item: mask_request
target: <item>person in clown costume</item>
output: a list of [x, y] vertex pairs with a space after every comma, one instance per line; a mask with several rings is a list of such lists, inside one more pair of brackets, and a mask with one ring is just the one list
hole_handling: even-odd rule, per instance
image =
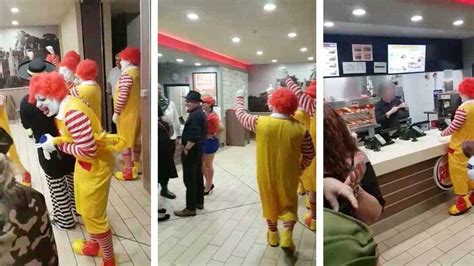
[[[65, 80], [69, 90], [72, 90], [76, 84], [76, 77], [75, 75], [76, 69], [80, 61], [80, 58], [78, 58], [73, 54], [68, 52], [65, 56], [64, 58], [59, 64], [58, 72], [63, 76], [64, 80]], [[74, 51], [69, 51], [72, 52]]]
[[31, 80], [29, 88], [29, 102], [34, 104], [49, 117], [56, 116], [56, 122], [60, 136], [55, 138], [48, 134], [42, 137], [42, 142], [36, 145], [44, 150], [43, 151], [51, 153], [57, 149], [67, 154], [73, 155], [76, 159], [74, 174], [74, 188], [77, 211], [81, 216], [89, 236], [89, 240], [75, 240], [72, 245], [74, 252], [81, 255], [94, 256], [103, 255], [103, 265], [115, 265], [111, 230], [106, 210], [111, 178], [115, 160], [113, 153], [124, 148], [126, 142], [119, 136], [106, 134], [102, 128], [99, 120], [93, 110], [77, 98], [70, 95], [63, 78], [58, 72], [36, 74]]
[[97, 76], [97, 66], [95, 62], [88, 59], [86, 59], [78, 64], [75, 74], [79, 80], [79, 84], [73, 87], [70, 92], [73, 96], [80, 98], [84, 103], [92, 109], [100, 121], [102, 121], [102, 115], [101, 104], [102, 100], [101, 89], [95, 80]]
[[53, 64], [54, 64], [57, 68], [60, 62], [60, 58], [59, 55], [56, 54], [54, 48], [51, 46], [47, 46], [45, 47], [48, 53], [45, 59], [47, 61]]
[[[267, 222], [268, 228], [267, 236], [268, 244], [273, 247], [280, 246], [288, 255], [293, 255], [295, 251], [292, 235], [293, 229], [297, 219], [297, 208], [298, 202], [297, 189], [300, 175], [305, 168], [309, 166], [314, 156], [314, 148], [311, 137], [301, 124], [292, 117], [298, 106], [297, 96], [288, 89], [280, 88], [272, 92], [268, 100], [269, 108], [272, 112], [271, 116], [258, 116], [247, 114], [244, 110], [244, 99], [242, 90], [238, 91], [236, 112], [236, 116], [245, 128], [256, 133], [257, 155], [257, 182], [259, 187], [260, 197], [262, 203], [263, 215]], [[279, 234], [277, 227], [278, 219], [283, 221], [284, 230]]]
[[122, 171], [116, 173], [115, 176], [118, 180], [133, 180], [137, 178], [141, 168], [140, 159], [141, 154], [140, 137], [140, 127], [141, 123], [140, 118], [140, 71], [138, 67], [140, 64], [140, 51], [136, 48], [127, 47], [122, 51], [119, 54], [122, 73], [116, 85], [114, 96], [114, 112], [112, 120], [117, 126], [117, 133], [125, 139], [126, 143], [126, 147], [122, 153], [124, 165]]
[[453, 187], [456, 198], [455, 204], [449, 207], [449, 213], [452, 215], [459, 215], [468, 211], [474, 202], [474, 181], [469, 179], [467, 169], [468, 158], [463, 152], [463, 143], [467, 141], [474, 141], [474, 78], [465, 78], [459, 85], [459, 93], [463, 102], [456, 111], [454, 119], [451, 123], [448, 128], [441, 132], [441, 136], [445, 136], [452, 135], [448, 147], [448, 160], [449, 174]]
[[[284, 79], [285, 85], [297, 96], [299, 104], [299, 109], [295, 114], [295, 118], [304, 124], [306, 129], [309, 131], [314, 147], [316, 147], [316, 121], [315, 117], [316, 101], [315, 102], [316, 94], [316, 81], [312, 80], [304, 93], [291, 76]], [[316, 160], [314, 157], [310, 166], [304, 172], [301, 178], [303, 185], [307, 192], [310, 212], [305, 214], [304, 218], [304, 222], [310, 230], [315, 231], [316, 229]]]

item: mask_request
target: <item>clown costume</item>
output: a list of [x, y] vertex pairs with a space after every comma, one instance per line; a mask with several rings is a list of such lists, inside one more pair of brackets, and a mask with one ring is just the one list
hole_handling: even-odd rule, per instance
[[[269, 245], [275, 247], [279, 245], [287, 254], [294, 255], [295, 247], [292, 237], [293, 228], [297, 220], [297, 207], [298, 203], [297, 192], [299, 177], [304, 169], [309, 166], [314, 156], [314, 147], [310, 135], [299, 122], [292, 117], [298, 106], [298, 99], [289, 89], [281, 88], [274, 91], [268, 101], [269, 106], [272, 111], [271, 116], [256, 116], [248, 114], [244, 111], [244, 99], [242, 90], [240, 90], [237, 99], [236, 116], [245, 128], [256, 133], [257, 155], [257, 180], [264, 217], [268, 225], [268, 231], [267, 236]], [[284, 229], [280, 236], [277, 228], [278, 219], [283, 221]]]
[[103, 265], [115, 265], [111, 230], [106, 211], [108, 197], [114, 161], [113, 151], [121, 150], [124, 146], [124, 140], [117, 136], [109, 135], [104, 132], [98, 119], [94, 112], [79, 99], [71, 96], [63, 79], [58, 73], [45, 73], [33, 76], [29, 89], [29, 102], [34, 104], [49, 117], [56, 115], [56, 122], [60, 136], [55, 138], [48, 134], [42, 137], [43, 141], [37, 145], [47, 152], [52, 153], [57, 149], [63, 152], [74, 156], [76, 160], [74, 175], [74, 186], [77, 212], [81, 215], [90, 238], [89, 240], [74, 240], [72, 249], [78, 254], [92, 256], [103, 255]]
[[115, 88], [114, 99], [114, 112], [112, 120], [117, 126], [117, 133], [125, 139], [126, 143], [126, 147], [122, 154], [124, 165], [122, 171], [116, 173], [115, 177], [120, 180], [133, 180], [137, 178], [141, 168], [140, 159], [141, 154], [140, 135], [140, 127], [141, 123], [140, 118], [140, 71], [138, 67], [140, 64], [140, 53], [139, 49], [129, 47], [120, 52], [119, 54], [122, 73]]
[[100, 121], [102, 121], [102, 113], [101, 106], [102, 100], [101, 89], [95, 80], [97, 76], [97, 66], [95, 62], [86, 58], [85, 60], [79, 63], [75, 73], [79, 80], [79, 85], [75, 86], [70, 92], [70, 94], [80, 99], [88, 106], [92, 109]]
[[454, 119], [451, 123], [448, 128], [441, 132], [442, 136], [452, 135], [448, 147], [448, 160], [449, 174], [456, 196], [456, 201], [454, 205], [450, 206], [449, 211], [450, 215], [459, 215], [468, 211], [474, 202], [474, 181], [468, 179], [467, 167], [468, 159], [463, 152], [462, 148], [462, 144], [467, 141], [474, 141], [474, 78], [466, 78], [459, 84], [459, 94], [463, 101], [456, 111]]

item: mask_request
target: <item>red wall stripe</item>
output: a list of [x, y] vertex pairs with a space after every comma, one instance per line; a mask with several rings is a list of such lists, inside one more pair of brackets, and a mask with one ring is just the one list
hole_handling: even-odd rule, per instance
[[230, 66], [247, 71], [249, 64], [226, 55], [221, 54], [188, 41], [180, 39], [169, 34], [160, 32], [158, 34], [158, 44], [166, 47], [178, 50], [184, 52], [192, 54], [202, 58]]

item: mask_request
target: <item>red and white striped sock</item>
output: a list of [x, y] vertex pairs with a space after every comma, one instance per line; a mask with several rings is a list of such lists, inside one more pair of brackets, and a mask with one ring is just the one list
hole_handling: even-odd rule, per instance
[[283, 225], [286, 230], [293, 231], [294, 226], [296, 222], [297, 221], [285, 221], [283, 224]]
[[267, 221], [266, 219], [269, 231], [273, 232], [277, 232], [278, 230], [277, 226], [277, 222], [273, 222], [273, 221], [267, 219]]
[[114, 254], [112, 237], [111, 230], [101, 234], [95, 234], [94, 236], [103, 252], [103, 260], [106, 261], [112, 260], [114, 258]]
[[310, 195], [309, 202], [310, 202], [311, 218], [314, 220], [316, 220], [316, 192], [311, 191], [309, 195]]
[[133, 168], [132, 153], [130, 148], [126, 148], [122, 153], [123, 160], [124, 164], [124, 171], [127, 170], [131, 170]]
[[89, 240], [88, 241], [92, 243], [97, 243], [97, 238], [96, 240], [95, 235], [91, 234], [90, 233]]

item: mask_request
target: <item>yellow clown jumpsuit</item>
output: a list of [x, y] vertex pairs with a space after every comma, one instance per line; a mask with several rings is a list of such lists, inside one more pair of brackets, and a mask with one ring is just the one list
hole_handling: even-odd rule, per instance
[[[140, 132], [140, 128], [141, 124], [140, 117], [140, 73], [139, 69], [135, 67], [132, 67], [123, 71], [126, 73], [132, 78], [132, 86], [129, 92], [128, 98], [126, 103], [121, 112], [117, 122], [117, 130], [118, 134], [124, 138], [126, 142], [126, 148], [133, 149], [138, 140], [139, 142]], [[120, 82], [117, 82], [115, 89], [114, 98], [114, 104], [116, 105], [118, 101], [119, 92], [119, 88]]]
[[[91, 234], [100, 234], [108, 231], [110, 227], [106, 212], [107, 203], [113, 167], [114, 167], [115, 159], [108, 144], [104, 140], [104, 133], [100, 122], [92, 109], [88, 108], [80, 99], [73, 97], [69, 97], [64, 101], [67, 101], [64, 108], [58, 116], [63, 116], [69, 112], [76, 110], [82, 112], [89, 118], [97, 147], [96, 155], [93, 158], [76, 156], [76, 161], [74, 173], [74, 180], [75, 196], [77, 212], [81, 215], [88, 233]], [[65, 124], [65, 121], [56, 118], [57, 125], [61, 136], [54, 139], [54, 144], [57, 145], [65, 143], [73, 143], [72, 136]], [[84, 166], [86, 165], [90, 166], [89, 170]]]
[[[308, 113], [300, 109], [295, 112], [294, 118], [304, 125], [304, 128], [309, 131], [312, 139], [313, 145], [316, 151], [316, 122], [314, 117], [310, 117]], [[316, 190], [316, 180], [315, 176], [316, 170], [316, 160], [314, 157], [310, 166], [306, 168], [300, 178], [303, 184], [304, 190], [315, 192]]]
[[102, 99], [101, 89], [99, 85], [97, 83], [93, 84], [82, 84], [75, 87], [75, 91], [72, 94], [77, 97], [81, 99], [84, 103], [92, 109], [100, 121], [102, 121], [102, 111], [101, 107]]
[[[1, 127], [11, 136], [12, 136], [9, 124], [8, 114], [7, 113], [6, 106], [4, 105], [0, 107], [0, 127]], [[22, 163], [21, 162], [15, 146], [15, 144], [12, 144], [8, 152], [9, 157], [15, 164], [18, 167], [23, 171], [26, 171]]]
[[466, 141], [474, 140], [474, 102], [464, 102], [459, 108], [464, 110], [466, 113], [466, 119], [460, 129], [452, 133], [448, 150], [448, 159], [449, 175], [456, 195], [461, 196], [467, 195], [469, 191], [474, 189], [474, 181], [470, 181], [468, 177], [467, 168], [468, 158], [464, 154], [462, 150], [462, 144]]
[[263, 211], [263, 216], [267, 219], [273, 221], [280, 219], [284, 221], [296, 221], [298, 200], [296, 192], [300, 173], [301, 146], [304, 140], [305, 130], [303, 126], [295, 120], [281, 119], [270, 117], [260, 116], [256, 127], [257, 163], [257, 179]]

